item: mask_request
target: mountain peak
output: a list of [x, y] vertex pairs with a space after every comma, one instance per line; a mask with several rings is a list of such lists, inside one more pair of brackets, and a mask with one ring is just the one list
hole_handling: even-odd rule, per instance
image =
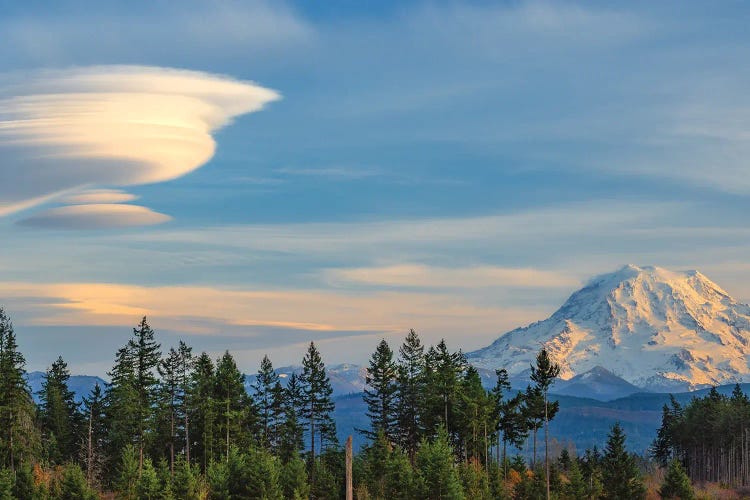
[[502, 336], [490, 346], [467, 355], [473, 363], [485, 368], [505, 367], [512, 373], [526, 369], [540, 347], [544, 346], [561, 365], [561, 377], [568, 379], [601, 365], [628, 382], [645, 389], [653, 390], [697, 387], [750, 380], [750, 371], [747, 360], [750, 353], [750, 308], [735, 301], [720, 287], [698, 271], [673, 271], [654, 266], [640, 266], [629, 264], [614, 272], [596, 276], [583, 288], [577, 291], [548, 319], [512, 331]]

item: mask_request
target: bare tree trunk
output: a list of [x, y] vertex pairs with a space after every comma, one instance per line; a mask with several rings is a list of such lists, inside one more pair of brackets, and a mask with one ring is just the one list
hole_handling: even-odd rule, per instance
[[185, 426], [185, 443], [186, 463], [190, 466], [190, 448], [189, 425], [189, 418], [187, 408], [185, 408], [184, 422]]
[[346, 463], [346, 500], [353, 500], [353, 487], [352, 466], [353, 456], [352, 445], [352, 436], [348, 436], [346, 443], [345, 459]]
[[227, 399], [226, 408], [226, 456], [227, 464], [229, 461], [229, 452], [230, 442], [229, 419], [230, 421], [229, 412], [229, 399]]
[[550, 473], [549, 469], [548, 448], [548, 408], [547, 395], [545, 391], [545, 467], [546, 489], [546, 494], [547, 500], [550, 500], [550, 479], [549, 477]]
[[173, 478], [174, 475], [174, 461], [175, 461], [174, 457], [175, 425], [175, 417], [174, 410], [172, 410], [171, 415], [170, 423], [171, 427], [170, 442], [170, 473]]
[[92, 480], [92, 467], [93, 457], [92, 434], [93, 406], [90, 410], [88, 426], [88, 432], [87, 455], [87, 482], [90, 487]]
[[11, 471], [15, 473], [15, 458], [14, 454], [13, 427], [13, 413], [12, 408], [9, 413], [10, 416], [8, 430], [9, 434], [10, 462], [10, 467]]

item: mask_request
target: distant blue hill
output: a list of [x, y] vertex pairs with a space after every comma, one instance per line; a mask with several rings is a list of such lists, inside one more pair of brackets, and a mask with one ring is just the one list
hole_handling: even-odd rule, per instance
[[[604, 448], [611, 426], [619, 421], [627, 436], [627, 445], [630, 450], [640, 454], [647, 453], [660, 425], [663, 405], [669, 403], [670, 395], [666, 393], [637, 393], [609, 401], [601, 401], [597, 399], [564, 395], [552, 395], [550, 399], [559, 401], [560, 411], [550, 425], [550, 436], [563, 444], [573, 444], [579, 453], [588, 448], [596, 446], [600, 449]], [[342, 396], [335, 399], [336, 406], [335, 415], [339, 439], [343, 442], [348, 435], [353, 435], [355, 448], [365, 444], [365, 440], [355, 429], [367, 428], [369, 423], [365, 415], [366, 408], [360, 393]], [[703, 389], [699, 391], [675, 393], [675, 398], [684, 405], [690, 402], [693, 398], [705, 396], [710, 389]], [[722, 394], [730, 395], [735, 385], [718, 386], [717, 390]], [[741, 384], [743, 391], [750, 395], [750, 384]], [[509, 452], [518, 453], [517, 449]]]
[[[76, 375], [72, 375], [68, 383], [69, 387], [75, 394], [76, 401], [79, 402], [88, 395], [97, 383], [104, 389], [106, 382], [98, 376]], [[44, 372], [36, 371], [27, 373], [27, 380], [32, 392], [33, 397], [35, 402], [39, 402], [38, 392], [41, 390], [44, 376]]]

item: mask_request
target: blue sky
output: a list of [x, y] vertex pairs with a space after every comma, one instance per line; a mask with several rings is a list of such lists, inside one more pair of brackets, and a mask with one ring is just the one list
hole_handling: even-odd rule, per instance
[[[451, 345], [468, 350], [481, 347], [506, 330], [546, 316], [589, 277], [629, 263], [699, 269], [741, 300], [750, 300], [750, 234], [748, 230], [750, 126], [748, 8], [744, 3], [560, 2], [187, 2], [110, 2], [91, 10], [89, 2], [3, 2], [0, 100], [11, 104], [0, 117], [0, 182], [0, 224], [4, 225], [0, 287], [32, 369], [44, 368], [60, 352], [77, 372], [104, 373], [141, 314], [148, 314], [167, 346], [180, 338], [213, 353], [230, 347], [248, 372], [267, 351], [278, 366], [296, 361], [311, 338], [319, 342], [329, 362], [363, 362], [383, 335], [395, 344], [413, 326], [430, 343], [446, 337]], [[170, 151], [188, 162], [163, 165], [161, 152], [136, 145], [124, 152], [107, 150], [121, 120], [166, 120], [200, 108], [163, 107], [162, 94], [179, 94], [167, 68], [190, 70], [191, 85], [209, 85], [215, 101], [219, 86], [231, 85], [243, 106], [221, 102], [220, 126], [212, 123], [196, 137], [216, 143], [209, 153], [186, 140]], [[122, 82], [136, 73], [138, 90], [155, 99], [108, 114], [109, 125], [95, 129], [98, 150], [84, 154], [66, 142], [48, 156], [46, 128], [20, 147], [14, 140], [19, 118], [44, 118], [46, 112], [74, 102], [83, 115], [95, 95], [136, 92]], [[81, 196], [95, 194], [110, 198], [105, 204], [81, 204]], [[100, 87], [84, 86], [81, 74], [104, 78]]]

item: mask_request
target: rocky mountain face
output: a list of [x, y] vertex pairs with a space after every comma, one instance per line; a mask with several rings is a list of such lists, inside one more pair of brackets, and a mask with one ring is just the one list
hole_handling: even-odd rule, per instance
[[583, 288], [576, 292], [549, 318], [504, 334], [488, 347], [469, 353], [468, 358], [473, 365], [489, 370], [503, 367], [518, 378], [528, 369], [542, 345], [561, 366], [561, 379], [586, 383], [583, 374], [591, 372], [593, 378], [601, 381], [605, 370], [612, 382], [624, 388], [623, 382], [649, 392], [691, 390], [708, 386], [750, 381], [748, 358], [750, 351], [750, 306], [737, 302], [716, 284], [697, 271], [676, 272], [656, 267], [641, 267], [629, 265], [617, 271], [594, 278]]

